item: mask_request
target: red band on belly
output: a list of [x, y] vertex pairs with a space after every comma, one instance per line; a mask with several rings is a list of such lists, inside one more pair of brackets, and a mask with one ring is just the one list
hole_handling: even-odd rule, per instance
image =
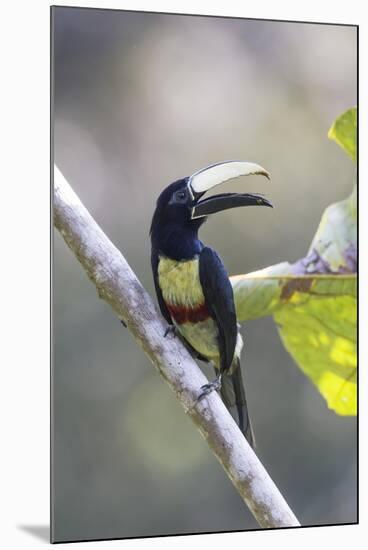
[[173, 320], [178, 324], [191, 323], [195, 323], [204, 321], [211, 316], [205, 303], [195, 307], [184, 306], [180, 305], [166, 304], [170, 314]]

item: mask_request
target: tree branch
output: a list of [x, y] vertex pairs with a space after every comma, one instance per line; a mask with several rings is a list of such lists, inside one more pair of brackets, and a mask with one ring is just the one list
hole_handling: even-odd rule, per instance
[[54, 223], [67, 244], [76, 256], [89, 277], [97, 288], [100, 298], [108, 302], [116, 313], [124, 322], [164, 379], [175, 393], [186, 413], [193, 421], [219, 461], [240, 495], [251, 511], [261, 527], [268, 528], [292, 526], [298, 526], [299, 523], [270, 477], [240, 431], [218, 394], [214, 392], [198, 403], [200, 389], [207, 381], [202, 372], [178, 338], [164, 337], [167, 325], [153, 304], [152, 300], [139, 281], [122, 255], [106, 236], [80, 201], [56, 166], [54, 181]]

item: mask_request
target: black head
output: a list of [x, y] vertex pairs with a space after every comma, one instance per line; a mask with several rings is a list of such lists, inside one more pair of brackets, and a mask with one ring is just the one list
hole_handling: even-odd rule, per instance
[[[151, 226], [151, 233], [159, 223], [162, 226], [170, 225], [185, 226], [190, 226], [192, 222], [192, 209], [195, 205], [196, 201], [189, 185], [189, 177], [177, 180], [164, 189], [157, 199], [156, 207]], [[192, 225], [198, 226], [197, 223]]]
[[165, 188], [158, 198], [151, 226], [150, 234], [154, 246], [164, 248], [168, 240], [177, 242], [186, 241], [197, 238], [197, 233], [199, 228], [209, 215], [227, 209], [243, 206], [257, 205], [272, 206], [270, 202], [261, 195], [257, 194], [249, 194], [227, 193], [215, 195], [203, 200], [200, 200], [206, 192], [215, 186], [226, 181], [242, 175], [263, 175], [269, 178], [268, 173], [258, 165], [251, 163], [239, 161], [230, 161], [209, 166], [188, 177], [176, 181]]

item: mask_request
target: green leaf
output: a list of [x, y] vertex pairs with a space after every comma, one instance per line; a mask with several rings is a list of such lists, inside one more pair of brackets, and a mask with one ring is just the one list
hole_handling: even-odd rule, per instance
[[316, 386], [326, 400], [329, 408], [342, 415], [356, 415], [356, 274], [326, 274], [294, 275], [294, 266], [285, 262], [251, 274], [231, 278], [239, 322], [267, 315], [273, 315], [284, 345], [302, 370]]
[[[281, 338], [286, 348], [306, 375], [311, 379], [326, 400], [329, 408], [341, 415], [356, 415], [357, 407], [356, 376], [357, 359], [356, 354], [356, 296], [339, 292], [335, 297], [305, 300], [305, 296], [300, 293], [297, 299], [304, 300], [304, 304], [293, 308], [284, 308], [275, 315], [275, 321], [278, 325]], [[340, 283], [347, 287], [345, 280]]]
[[356, 389], [356, 321], [357, 311], [356, 290], [357, 286], [356, 271], [356, 189], [349, 198], [328, 207], [323, 214], [319, 227], [306, 257], [293, 264], [286, 262], [252, 273], [231, 278], [239, 322], [268, 315], [273, 316], [285, 347], [301, 369], [312, 381], [326, 400], [329, 408], [341, 415], [355, 415], [357, 406]]
[[[357, 284], [356, 272], [357, 262], [357, 194], [355, 185], [352, 194], [346, 200], [330, 205], [325, 211], [306, 257], [292, 264], [284, 262], [250, 274], [231, 277], [238, 319], [243, 321], [269, 315], [273, 316], [285, 346], [303, 372], [308, 376], [326, 400], [329, 408], [342, 415], [355, 415], [357, 407], [356, 376], [357, 356], [356, 352]], [[357, 109], [353, 107], [337, 118], [327, 135], [339, 144], [356, 161], [356, 151]]]
[[356, 152], [357, 130], [357, 108], [355, 107], [348, 110], [336, 119], [332, 125], [328, 133], [328, 137], [338, 143], [356, 163]]

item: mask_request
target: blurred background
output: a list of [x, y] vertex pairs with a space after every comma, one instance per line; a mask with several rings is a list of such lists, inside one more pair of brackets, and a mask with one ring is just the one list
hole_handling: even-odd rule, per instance
[[[231, 190], [263, 192], [274, 202], [275, 209], [239, 209], [218, 214], [201, 228], [201, 239], [218, 250], [230, 274], [246, 273], [284, 260], [295, 261], [306, 253], [325, 206], [349, 195], [355, 175], [352, 161], [326, 136], [331, 123], [344, 110], [356, 104], [356, 31], [354, 27], [54, 7], [54, 160], [98, 223], [121, 251], [151, 295], [155, 296], [150, 266], [149, 226], [158, 194], [168, 183], [215, 162], [237, 158], [259, 163], [271, 173], [272, 182], [253, 177], [233, 182]], [[54, 417], [53, 512], [56, 541], [252, 529], [258, 526], [205, 443], [134, 340], [102, 300], [57, 231], [54, 238], [54, 352], [53, 389]], [[327, 409], [325, 402], [284, 349], [271, 318], [248, 322], [242, 330], [246, 346], [245, 369], [249, 404], [258, 446], [257, 453], [303, 526], [356, 522], [356, 418], [340, 417]], [[207, 376], [212, 377], [212, 370], [204, 368]]]

